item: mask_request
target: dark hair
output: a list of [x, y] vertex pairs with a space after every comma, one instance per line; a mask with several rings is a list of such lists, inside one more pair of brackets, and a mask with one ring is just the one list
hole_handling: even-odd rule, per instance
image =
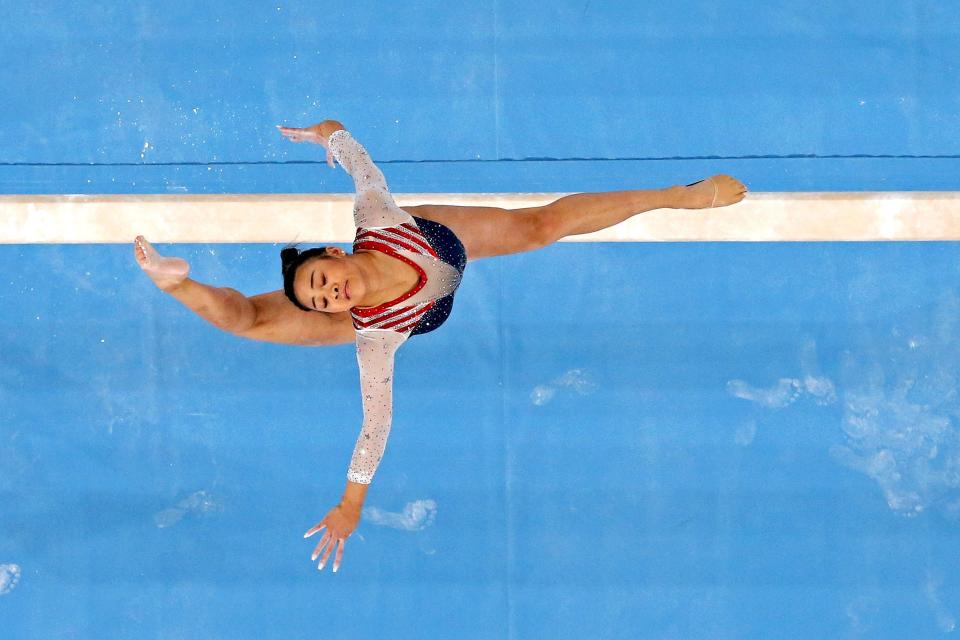
[[284, 283], [284, 293], [292, 303], [300, 309], [306, 311], [317, 311], [305, 306], [298, 301], [294, 293], [294, 280], [297, 269], [308, 260], [314, 257], [323, 257], [327, 255], [326, 248], [313, 248], [302, 252], [298, 249], [294, 247], [288, 247], [281, 250], [282, 271]]

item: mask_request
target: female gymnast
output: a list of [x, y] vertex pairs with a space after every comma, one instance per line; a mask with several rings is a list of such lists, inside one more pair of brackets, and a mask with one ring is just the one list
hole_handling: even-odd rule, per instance
[[392, 382], [394, 353], [409, 337], [437, 329], [448, 316], [467, 261], [534, 250], [548, 245], [565, 236], [588, 233], [612, 226], [636, 214], [660, 208], [697, 209], [727, 206], [742, 201], [748, 189], [731, 176], [718, 175], [690, 185], [657, 189], [569, 195], [544, 206], [512, 210], [489, 207], [423, 205], [399, 208], [388, 191], [383, 174], [340, 122], [329, 120], [307, 128], [277, 127], [291, 141], [322, 144], [327, 150], [327, 163], [334, 168], [334, 159], [352, 176], [356, 188], [354, 220], [357, 231], [352, 254], [333, 246], [300, 251], [290, 247], [281, 252], [284, 289], [247, 298], [235, 289], [211, 287], [188, 278], [189, 264], [181, 258], [161, 256], [142, 235], [135, 240], [135, 259], [156, 285], [218, 328], [245, 338], [288, 344], [319, 346], [355, 342], [361, 377], [364, 422], [348, 470], [346, 488], [340, 502], [303, 537], [327, 530], [313, 551], [312, 560], [323, 554], [318, 567], [321, 571], [335, 546], [333, 572], [339, 568], [346, 542], [359, 522], [366, 493], [385, 448], [392, 417]]

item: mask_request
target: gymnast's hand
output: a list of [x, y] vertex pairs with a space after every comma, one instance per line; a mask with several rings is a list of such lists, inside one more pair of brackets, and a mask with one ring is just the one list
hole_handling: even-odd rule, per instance
[[361, 508], [347, 503], [341, 503], [332, 509], [321, 522], [304, 534], [305, 539], [326, 528], [326, 531], [314, 550], [311, 560], [315, 561], [322, 552], [323, 555], [317, 569], [322, 570], [335, 546], [340, 543], [334, 558], [333, 572], [337, 571], [340, 565], [344, 550], [345, 542], [355, 529], [360, 519]]
[[323, 145], [327, 152], [327, 162], [330, 167], [334, 167], [334, 159], [328, 145], [329, 137], [333, 132], [344, 128], [342, 124], [337, 121], [331, 120], [327, 120], [306, 128], [296, 128], [277, 126], [280, 133], [295, 143], [306, 142]]

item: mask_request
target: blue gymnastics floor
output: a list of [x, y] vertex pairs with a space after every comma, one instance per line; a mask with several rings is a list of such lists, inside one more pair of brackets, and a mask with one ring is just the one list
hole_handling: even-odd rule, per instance
[[2, 0], [0, 84], [9, 89], [0, 105], [0, 193], [135, 193], [306, 192], [344, 189], [321, 166], [274, 163], [318, 161], [314, 148], [290, 145], [272, 127], [337, 116], [386, 167], [392, 189], [401, 192], [522, 191], [584, 191], [690, 182], [705, 171], [734, 171], [756, 191], [957, 190], [960, 27], [954, 1], [882, 0], [868, 4], [847, 0], [827, 3], [679, 0], [665, 8], [655, 2], [558, 0], [531, 5], [493, 0], [455, 4], [433, 0], [404, 3], [360, 2], [189, 2], [185, 0], [82, 3], [42, 0], [25, 4]]
[[[567, 244], [469, 266], [450, 320], [439, 332], [413, 340], [399, 352], [391, 441], [339, 573], [317, 572], [302, 534], [339, 499], [361, 416], [353, 347], [299, 348], [240, 340], [211, 328], [153, 286], [135, 265], [129, 245], [2, 245], [0, 253], [0, 638], [938, 638], [954, 632], [960, 609], [960, 398], [960, 251], [954, 243]], [[0, 194], [344, 192], [347, 177], [324, 168], [314, 148], [283, 143], [272, 127], [338, 117], [367, 145], [396, 192], [575, 191], [663, 186], [728, 171], [757, 191], [959, 190], [960, 27], [950, 2], [833, 2], [828, 9], [799, 2], [551, 3], [523, 8], [502, 3], [249, 3], [16, 3], [0, 0], [0, 85], [13, 89], [0, 104]], [[253, 294], [279, 288], [279, 245], [159, 245], [190, 260], [195, 279]]]
[[[957, 604], [960, 450], [956, 381], [960, 331], [960, 256], [954, 244], [566, 245], [471, 266], [448, 325], [403, 347], [398, 359], [395, 424], [387, 452], [339, 574], [317, 573], [302, 535], [339, 497], [361, 416], [354, 354], [350, 345], [320, 350], [242, 341], [208, 326], [154, 288], [133, 263], [128, 246], [9, 247], [4, 251], [2, 397], [2, 559], [23, 569], [19, 585], [0, 600], [6, 637], [467, 637], [899, 637], [906, 628], [931, 638], [954, 626]], [[264, 245], [178, 246], [200, 275], [255, 292], [273, 287], [276, 249]]]

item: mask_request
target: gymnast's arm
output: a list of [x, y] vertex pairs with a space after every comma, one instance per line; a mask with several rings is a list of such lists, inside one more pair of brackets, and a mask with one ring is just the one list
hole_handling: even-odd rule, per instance
[[368, 191], [373, 191], [389, 194], [384, 176], [372, 161], [363, 146], [356, 141], [338, 120], [326, 120], [320, 123], [304, 128], [278, 127], [282, 135], [295, 142], [311, 142], [322, 145], [328, 150], [328, 162], [332, 163], [334, 157], [353, 179], [356, 193], [361, 194]]
[[308, 537], [326, 527], [327, 531], [316, 547], [313, 556], [314, 561], [322, 552], [320, 568], [324, 565], [333, 549], [338, 546], [334, 561], [334, 572], [339, 565], [345, 540], [352, 534], [359, 522], [367, 490], [383, 455], [392, 420], [392, 381], [395, 351], [406, 339], [408, 335], [386, 330], [357, 331], [357, 356], [360, 367], [361, 388], [364, 418], [362, 429], [356, 445], [347, 476], [347, 485], [340, 503], [328, 512], [324, 519], [304, 535]]
[[354, 181], [356, 193], [354, 209], [354, 223], [357, 228], [385, 228], [413, 222], [411, 215], [398, 207], [390, 193], [383, 173], [374, 163], [365, 148], [344, 128], [332, 132], [328, 142], [330, 151], [345, 170], [350, 174]]
[[357, 332], [356, 340], [363, 408], [363, 426], [354, 450], [347, 476], [350, 483], [370, 484], [384, 453], [392, 422], [392, 382], [396, 349], [407, 339], [407, 334], [386, 330], [362, 330]]
[[335, 158], [353, 179], [356, 193], [354, 212], [355, 226], [366, 228], [384, 228], [414, 221], [409, 214], [397, 206], [390, 193], [383, 173], [373, 162], [365, 148], [337, 121], [328, 120], [306, 128], [295, 128], [279, 127], [280, 133], [296, 142], [312, 142], [323, 145], [328, 151], [328, 164]]

